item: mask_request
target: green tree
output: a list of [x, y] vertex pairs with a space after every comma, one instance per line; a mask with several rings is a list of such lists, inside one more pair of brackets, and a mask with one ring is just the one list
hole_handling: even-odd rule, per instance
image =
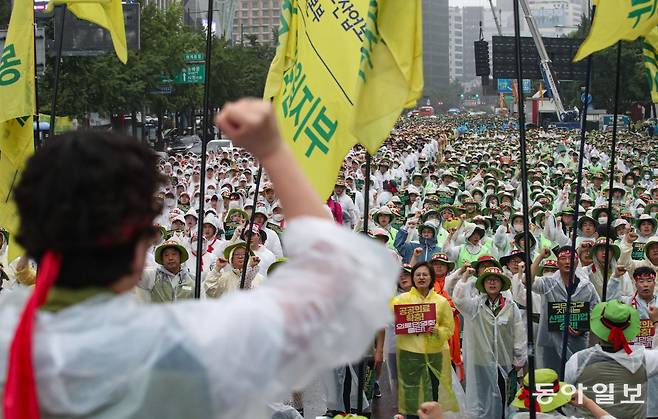
[[7, 28], [8, 26], [11, 13], [11, 5], [10, 0], [0, 0], [0, 28]]
[[[641, 46], [638, 40], [634, 42], [622, 42], [621, 69], [621, 85], [619, 101], [620, 114], [628, 110], [634, 102], [650, 102], [650, 96], [643, 62]], [[591, 93], [593, 97], [593, 105], [597, 108], [602, 108], [612, 112], [614, 105], [614, 93], [616, 70], [617, 47], [615, 45], [602, 51], [594, 53], [592, 61], [592, 74]], [[560, 91], [565, 103], [571, 107], [576, 106], [580, 108], [582, 105], [580, 101], [581, 89], [585, 84], [585, 80], [568, 82], [561, 82]], [[583, 16], [577, 30], [569, 36], [573, 38], [584, 39], [589, 31], [589, 20]]]
[[[182, 24], [182, 6], [175, 4], [163, 11], [152, 5], [143, 7], [141, 13], [141, 49], [137, 51], [129, 51], [128, 61], [125, 65], [120, 62], [114, 53], [93, 57], [64, 57], [61, 62], [59, 94], [57, 107], [58, 115], [81, 116], [89, 112], [97, 112], [114, 114], [129, 113], [147, 106], [159, 113], [180, 111], [200, 104], [202, 89], [194, 85], [174, 85], [172, 95], [158, 95], [150, 93], [161, 83], [161, 78], [171, 78], [185, 66], [183, 53], [201, 51], [203, 46], [203, 36]], [[49, 56], [47, 70], [40, 85], [39, 99], [42, 112], [50, 112], [50, 103], [52, 96], [54, 80], [54, 59]]]
[[262, 96], [270, 64], [276, 49], [270, 45], [262, 45], [252, 41], [250, 46], [234, 45], [221, 38], [213, 43], [213, 53], [211, 70], [212, 74], [210, 84], [211, 102], [215, 107], [220, 107], [228, 101], [233, 101], [245, 96], [253, 96], [258, 97]]

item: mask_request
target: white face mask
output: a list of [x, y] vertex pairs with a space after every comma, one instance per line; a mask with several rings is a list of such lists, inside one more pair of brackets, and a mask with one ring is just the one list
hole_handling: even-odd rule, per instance
[[518, 233], [523, 231], [523, 224], [522, 222], [520, 223], [514, 223], [513, 225], [513, 229]]
[[275, 214], [272, 216], [272, 220], [276, 222], [279, 222], [283, 220], [284, 219], [284, 215], [282, 214]]
[[644, 177], [647, 181], [648, 180], [651, 178], [651, 175], [649, 174], [645, 174]]
[[493, 194], [494, 190], [492, 189], [488, 189], [486, 190], [487, 194]]
[[598, 223], [601, 224], [607, 224], [608, 218], [609, 217], [598, 217]]

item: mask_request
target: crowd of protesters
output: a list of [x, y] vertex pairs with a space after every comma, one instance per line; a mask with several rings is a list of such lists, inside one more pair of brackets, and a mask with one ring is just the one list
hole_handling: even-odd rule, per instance
[[[586, 138], [579, 202], [576, 206], [580, 139], [576, 131], [532, 130], [527, 133], [528, 208], [523, 208], [517, 131], [490, 117], [402, 118], [372, 161], [368, 177], [365, 150], [358, 145], [347, 155], [331, 196], [326, 197], [326, 213], [346, 230], [364, 231], [388, 251], [382, 256], [395, 260], [401, 271], [396, 295], [390, 302], [391, 312], [398, 312], [400, 306], [431, 306], [430, 327], [418, 333], [399, 333], [397, 323], [382, 326], [364, 360], [365, 368], [354, 362], [323, 374], [328, 417], [356, 411], [360, 398], [364, 414], [371, 414], [373, 400], [381, 396], [380, 381], [389, 383], [397, 411], [406, 418], [462, 417], [467, 418], [526, 417], [531, 404], [528, 376], [528, 320], [530, 316], [536, 353], [535, 380], [540, 387], [535, 409], [545, 417], [658, 418], [658, 356], [655, 327], [658, 320], [656, 276], [658, 265], [658, 141], [642, 132], [620, 131], [612, 175], [610, 171], [610, 132], [590, 131]], [[155, 194], [160, 210], [155, 219], [158, 239], [150, 246], [141, 278], [131, 293], [145, 305], [193, 299], [197, 290], [202, 299], [225, 299], [241, 290], [262, 287], [290, 255], [285, 240], [288, 214], [267, 171], [257, 187], [258, 161], [245, 149], [231, 148], [208, 153], [205, 173], [201, 171], [200, 156], [189, 153], [172, 155], [157, 164], [167, 183]], [[3, 230], [0, 236], [0, 264], [2, 268], [2, 295], [34, 285], [37, 267], [28, 257], [6, 260], [13, 239]], [[295, 389], [292, 405], [303, 415], [303, 389]], [[320, 272], [337, 261], [328, 260], [312, 268]], [[360, 376], [365, 369], [363, 395], [358, 394]], [[199, 265], [202, 289], [194, 290]], [[570, 322], [564, 333], [564, 316], [569, 311]], [[525, 260], [531, 261], [530, 276], [526, 277]], [[198, 214], [199, 200], [204, 199], [204, 214]], [[467, 124], [486, 129], [459, 129]], [[526, 287], [531, 287], [532, 302], [528, 302]], [[199, 190], [205, 177], [205, 191]]]

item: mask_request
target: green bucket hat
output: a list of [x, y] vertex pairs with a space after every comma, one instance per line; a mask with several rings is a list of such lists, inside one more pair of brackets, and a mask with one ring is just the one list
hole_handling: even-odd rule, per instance
[[289, 260], [287, 259], [289, 258], [281, 257], [283, 258], [278, 258], [269, 266], [267, 270], [267, 274], [269, 275], [276, 269]]
[[616, 351], [623, 347], [627, 353], [632, 353], [627, 343], [638, 335], [640, 328], [640, 319], [639, 312], [634, 308], [617, 300], [598, 303], [591, 312], [590, 327], [593, 333], [603, 341], [613, 344], [613, 349]]
[[494, 276], [501, 280], [502, 284], [501, 291], [509, 290], [511, 287], [511, 281], [503, 272], [500, 268], [496, 267], [490, 267], [485, 269], [483, 273], [477, 278], [475, 286], [477, 290], [481, 293], [486, 293], [484, 286], [484, 280], [490, 277]]
[[652, 245], [658, 244], [658, 236], [653, 236], [649, 238], [649, 240], [645, 243], [644, 247], [644, 251], [646, 257], [647, 255], [649, 250]]
[[[605, 248], [606, 244], [607, 237], [603, 236], [598, 238], [594, 244], [590, 249], [590, 254], [594, 259], [596, 251], [600, 248]], [[620, 247], [614, 243], [613, 239], [610, 239], [609, 244], [615, 259], [618, 260], [620, 256]]]
[[154, 253], [154, 258], [156, 262], [161, 265], [163, 264], [162, 258], [162, 254], [165, 250], [169, 248], [173, 248], [177, 250], [180, 254], [180, 262], [183, 263], [189, 259], [189, 255], [185, 247], [175, 240], [167, 240], [161, 244], [157, 247]]
[[237, 208], [233, 208], [228, 211], [228, 212], [225, 218], [225, 222], [226, 222], [230, 221], [233, 215], [236, 214], [240, 214], [245, 220], [249, 220], [250, 216], [249, 215], [245, 210]]
[[[564, 391], [566, 383], [559, 381], [559, 376], [553, 369], [535, 369], [535, 384], [537, 391], [534, 392], [540, 395], [536, 399], [537, 412], [546, 413], [551, 412], [569, 403], [572, 398], [572, 392]], [[523, 381], [523, 386], [517, 393], [512, 405], [520, 409], [530, 410], [530, 401], [529, 374], [525, 374]], [[545, 394], [541, 392], [542, 388], [547, 390]]]
[[[229, 261], [235, 250], [239, 248], [247, 248], [247, 243], [243, 241], [239, 241], [235, 243], [228, 246], [224, 249], [223, 255], [225, 260]], [[254, 255], [253, 251], [249, 250], [249, 252], [250, 256], [254, 256]]]

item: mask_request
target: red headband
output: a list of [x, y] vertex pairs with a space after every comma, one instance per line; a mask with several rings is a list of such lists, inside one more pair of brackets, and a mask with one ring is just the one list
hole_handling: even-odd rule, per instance
[[[37, 309], [44, 304], [48, 293], [59, 275], [63, 257], [58, 253], [48, 249], [44, 254], [38, 269], [34, 291], [28, 300], [23, 310], [10, 348], [7, 374], [3, 402], [3, 413], [5, 419], [39, 419], [40, 417], [33, 361], [33, 337], [34, 321]], [[148, 222], [123, 224], [119, 231], [121, 240], [127, 240], [134, 237], [152, 222]], [[112, 240], [109, 235], [96, 240], [97, 245], [109, 245], [117, 242], [116, 238]]]
[[34, 370], [32, 361], [33, 335], [34, 320], [37, 308], [44, 303], [49, 290], [55, 281], [59, 273], [61, 265], [61, 255], [48, 250], [44, 255], [37, 273], [35, 289], [25, 306], [13, 339], [10, 350], [7, 377], [4, 394], [3, 407], [5, 419], [36, 419], [40, 418]]
[[629, 324], [630, 320], [630, 315], [629, 319], [622, 323], [614, 323], [604, 317], [602, 312], [601, 321], [603, 325], [609, 328], [610, 332], [607, 341], [613, 344], [614, 351], [617, 351], [623, 347], [627, 354], [631, 354], [632, 351], [624, 334], [623, 331]]
[[557, 256], [558, 259], [560, 259], [564, 257], [570, 257], [572, 253], [571, 250], [564, 250], [560, 252], [559, 252]]

